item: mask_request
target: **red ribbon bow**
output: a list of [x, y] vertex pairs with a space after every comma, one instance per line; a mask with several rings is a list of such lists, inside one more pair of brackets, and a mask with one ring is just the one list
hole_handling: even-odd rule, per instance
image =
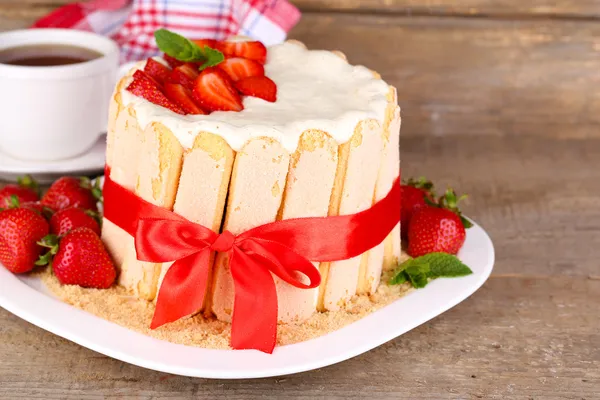
[[[229, 253], [229, 264], [235, 288], [235, 294], [232, 321], [231, 346], [235, 349], [256, 349], [271, 354], [276, 344], [277, 320], [277, 295], [272, 273], [295, 287], [305, 289], [318, 287], [321, 280], [319, 272], [310, 261], [326, 262], [348, 259], [359, 255], [380, 244], [400, 220], [400, 184], [398, 178], [387, 196], [369, 209], [354, 215], [290, 219], [262, 225], [235, 236], [228, 231], [218, 234], [208, 228], [190, 221], [166, 209], [150, 204], [111, 180], [107, 169], [104, 187], [104, 217], [134, 236], [138, 260], [159, 263], [175, 261], [166, 274], [160, 289], [151, 328], [153, 329], [197, 312], [203, 306], [210, 267], [210, 251]], [[295, 277], [298, 271], [310, 279], [308, 285]]]

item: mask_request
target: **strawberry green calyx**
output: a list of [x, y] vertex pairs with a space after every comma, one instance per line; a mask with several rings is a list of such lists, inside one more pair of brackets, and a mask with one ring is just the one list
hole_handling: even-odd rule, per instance
[[40, 194], [40, 189], [38, 183], [33, 179], [31, 175], [25, 175], [25, 176], [17, 178], [17, 181], [18, 185], [33, 190], [38, 196], [39, 198]]
[[39, 258], [34, 264], [38, 266], [50, 265], [53, 257], [58, 252], [58, 248], [59, 240], [58, 236], [54, 234], [48, 234], [37, 243], [39, 246], [50, 249], [46, 253], [42, 254]]
[[422, 189], [428, 192], [433, 192], [434, 186], [433, 182], [427, 179], [423, 176], [422, 176], [416, 179], [412, 178], [411, 178], [407, 181], [407, 185]]
[[20, 202], [18, 196], [13, 194], [9, 198], [9, 208], [19, 208], [20, 206]]
[[99, 202], [103, 203], [102, 188], [100, 183], [100, 179], [95, 179], [92, 184], [92, 181], [89, 177], [80, 177], [80, 184], [82, 188], [90, 190], [95, 199]]
[[473, 226], [472, 222], [463, 216], [459, 208], [458, 203], [466, 199], [468, 195], [457, 196], [456, 192], [452, 189], [448, 188], [444, 194], [438, 198], [437, 203], [430, 199], [425, 198], [425, 202], [428, 206], [446, 209], [453, 212], [459, 216], [463, 225], [465, 229], [471, 228]]
[[444, 195], [440, 197], [438, 203], [441, 208], [445, 208], [457, 214], [460, 218], [463, 225], [466, 230], [474, 225], [470, 221], [463, 216], [458, 206], [459, 202], [464, 200], [469, 196], [465, 195], [462, 195], [458, 197], [453, 189], [448, 188]]

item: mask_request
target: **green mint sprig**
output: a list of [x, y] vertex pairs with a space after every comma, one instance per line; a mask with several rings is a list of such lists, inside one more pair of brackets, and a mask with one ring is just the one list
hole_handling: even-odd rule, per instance
[[154, 34], [157, 45], [161, 51], [174, 58], [180, 61], [187, 62], [200, 62], [204, 63], [198, 68], [201, 71], [206, 68], [217, 65], [224, 60], [224, 55], [219, 51], [206, 46], [200, 47], [197, 44], [182, 36], [166, 29], [158, 29]]
[[455, 256], [446, 253], [436, 252], [419, 257], [409, 259], [398, 266], [392, 277], [388, 282], [389, 285], [398, 285], [409, 281], [414, 288], [422, 288], [426, 286], [430, 279], [442, 277], [459, 277], [473, 274], [472, 270]]

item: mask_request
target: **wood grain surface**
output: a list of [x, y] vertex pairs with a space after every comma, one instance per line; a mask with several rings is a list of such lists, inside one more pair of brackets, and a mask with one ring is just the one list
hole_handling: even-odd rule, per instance
[[[561, 1], [451, 0], [295, 0], [305, 15], [290, 35], [313, 48], [338, 49], [346, 53], [351, 62], [370, 66], [398, 87], [403, 116], [401, 151], [403, 176], [427, 175], [443, 187], [450, 185], [471, 195], [464, 211], [485, 227], [495, 244], [497, 259], [493, 275], [481, 290], [449, 312], [379, 348], [348, 361], [311, 372], [273, 379], [230, 381], [191, 379], [145, 370], [103, 356], [56, 337], [0, 309], [0, 398], [97, 399], [221, 398], [234, 399], [272, 398], [327, 399], [453, 399], [584, 400], [600, 399], [600, 184], [600, 96], [597, 89], [600, 78], [600, 0]], [[0, 0], [0, 30], [24, 27], [65, 0]]]

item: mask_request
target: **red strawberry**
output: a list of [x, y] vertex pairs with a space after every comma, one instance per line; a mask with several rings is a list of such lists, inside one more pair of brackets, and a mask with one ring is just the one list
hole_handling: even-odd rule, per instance
[[221, 51], [226, 57], [240, 57], [256, 61], [262, 64], [266, 63], [267, 49], [260, 41], [223, 41], [215, 43], [216, 49]]
[[29, 176], [24, 176], [26, 177], [19, 178], [17, 184], [9, 184], [0, 189], [0, 208], [9, 207], [13, 204], [13, 195], [20, 202], [34, 202], [39, 200], [39, 189], [36, 182]]
[[464, 243], [466, 235], [465, 228], [469, 228], [472, 224], [460, 214], [456, 204], [465, 196], [457, 199], [455, 193], [449, 189], [444, 196], [441, 197], [437, 205], [422, 207], [415, 212], [410, 223], [408, 233], [408, 254], [413, 257], [417, 257], [434, 252], [443, 252], [451, 254], [456, 254], [460, 249]]
[[57, 211], [72, 207], [76, 207], [96, 211], [98, 199], [101, 197], [101, 190], [98, 185], [92, 187], [90, 180], [86, 178], [62, 177], [53, 183], [49, 189], [42, 198], [41, 204]]
[[216, 42], [216, 40], [214, 39], [195, 39], [191, 41], [193, 42], [201, 48], [202, 48], [205, 46], [207, 46], [211, 48], [215, 48]]
[[408, 237], [408, 233], [410, 221], [414, 213], [419, 209], [426, 206], [426, 198], [432, 203], [434, 200], [433, 183], [422, 177], [417, 180], [410, 179], [406, 185], [401, 185], [401, 228], [402, 238], [406, 239]]
[[217, 68], [208, 68], [201, 72], [199, 76], [194, 83], [193, 94], [195, 100], [203, 109], [211, 111], [239, 111], [243, 110], [243, 106], [242, 101], [238, 93], [235, 89], [229, 77], [224, 72]]
[[69, 209], [64, 209], [57, 212], [52, 216], [49, 222], [50, 226], [50, 232], [58, 236], [62, 236], [74, 229], [85, 227], [89, 228], [97, 234], [100, 235], [100, 227], [95, 217], [97, 214], [93, 212], [87, 211], [80, 208], [67, 208]]
[[277, 86], [272, 80], [265, 76], [255, 76], [243, 79], [235, 83], [235, 86], [241, 94], [260, 98], [270, 102], [275, 102], [277, 94]]
[[172, 71], [169, 78], [169, 82], [176, 83], [180, 84], [191, 90], [193, 87], [194, 82], [199, 75], [199, 71], [197, 66], [193, 64], [188, 63], [177, 67]]
[[43, 248], [36, 243], [48, 234], [49, 228], [47, 221], [39, 214], [31, 210], [23, 208], [15, 208], [3, 211], [0, 215], [0, 262], [10, 271], [14, 273], [22, 273], [30, 271], [34, 266]]
[[146, 63], [144, 70], [147, 74], [161, 84], [163, 84], [167, 80], [171, 73], [171, 69], [157, 61], [152, 58], [149, 58]]
[[157, 105], [167, 108], [176, 113], [184, 115], [185, 113], [180, 107], [173, 103], [162, 93], [158, 87], [150, 77], [146, 78], [139, 74], [138, 72], [147, 76], [146, 74], [139, 70], [133, 75], [138, 74], [139, 78], [134, 80], [126, 89], [135, 95], [143, 98]]
[[175, 68], [179, 66], [184, 64], [184, 62], [182, 61], [180, 61], [166, 54], [163, 54], [163, 59], [168, 63], [171, 68]]
[[116, 269], [110, 257], [98, 235], [91, 229], [83, 227], [71, 231], [60, 239], [57, 250], [55, 246], [51, 252], [55, 252], [52, 262], [52, 267], [55, 275], [62, 284], [71, 285], [77, 285], [88, 288], [107, 289], [114, 283], [116, 276]]
[[189, 114], [207, 114], [201, 108], [196, 105], [192, 98], [192, 92], [181, 84], [173, 83], [165, 83], [165, 93], [168, 98], [172, 101], [178, 105], [183, 109]]
[[223, 69], [234, 82], [244, 78], [255, 76], [261, 76], [265, 74], [263, 65], [253, 60], [236, 57], [232, 58], [229, 58], [218, 64], [218, 68]]
[[48, 207], [43, 205], [40, 201], [35, 201], [37, 202], [26, 202], [22, 204], [20, 204], [19, 208], [25, 208], [33, 211], [39, 214], [48, 220], [54, 214], [54, 210]]
[[157, 80], [145, 72], [141, 70], [136, 70], [134, 74], [133, 75], [134, 80], [142, 80], [147, 81], [151, 84], [159, 88], [163, 87], [162, 86]]

